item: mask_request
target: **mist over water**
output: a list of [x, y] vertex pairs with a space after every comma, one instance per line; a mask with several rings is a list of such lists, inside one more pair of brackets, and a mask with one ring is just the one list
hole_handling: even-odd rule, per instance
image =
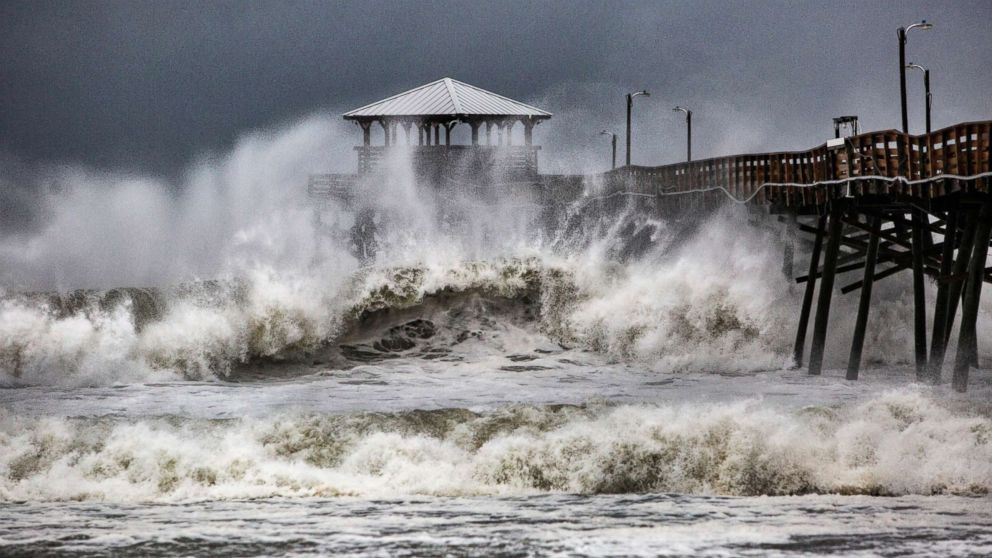
[[[35, 228], [0, 238], [0, 499], [24, 513], [0, 522], [0, 541], [21, 541], [32, 513], [54, 513], [50, 502], [87, 501], [108, 514], [125, 505], [151, 513], [158, 504], [180, 505], [178, 533], [200, 530], [194, 515], [226, 501], [249, 517], [265, 502], [285, 514], [328, 498], [349, 509], [368, 499], [433, 498], [425, 506], [440, 513], [472, 497], [478, 510], [507, 505], [518, 511], [576, 493], [594, 513], [612, 513], [611, 494], [628, 494], [633, 501], [676, 492], [688, 499], [679, 506], [712, 508], [711, 498], [795, 495], [814, 506], [813, 494], [934, 498], [932, 506], [955, 508], [957, 497], [986, 499], [992, 484], [992, 426], [987, 401], [992, 385], [986, 371], [973, 371], [973, 390], [966, 396], [912, 383], [912, 311], [908, 275], [877, 284], [861, 383], [842, 382], [832, 370], [820, 379], [789, 368], [802, 287], [782, 273], [783, 228], [775, 219], [732, 204], [714, 212], [665, 221], [640, 209], [633, 198], [597, 215], [596, 187], [551, 216], [527, 188], [483, 193], [461, 184], [418, 186], [406, 161], [391, 159], [389, 179], [360, 181], [351, 201], [325, 200], [317, 218], [306, 188], [308, 176], [335, 167], [326, 160], [352, 141], [336, 119], [322, 115], [243, 137], [229, 154], [199, 160], [178, 181], [56, 165], [31, 179], [48, 182]], [[845, 365], [857, 296], [838, 296], [827, 346], [827, 368]], [[792, 533], [810, 533], [802, 511], [774, 520], [780, 504], [742, 499], [749, 511], [719, 519], [737, 530], [750, 521], [788, 521]], [[362, 207], [375, 209], [376, 258], [369, 266], [356, 259], [351, 230]], [[988, 538], [992, 520], [974, 509], [967, 513], [975, 550]], [[992, 328], [992, 301], [985, 297], [979, 331]], [[808, 255], [799, 244], [794, 270], [804, 274]], [[163, 548], [181, 552], [183, 542], [166, 537]], [[837, 525], [843, 539], [856, 540], [848, 526]], [[980, 342], [981, 360], [991, 359], [989, 344]], [[609, 553], [609, 544], [578, 553]], [[781, 534], [756, 537], [769, 544]], [[907, 511], [907, 526], [921, 517]]]

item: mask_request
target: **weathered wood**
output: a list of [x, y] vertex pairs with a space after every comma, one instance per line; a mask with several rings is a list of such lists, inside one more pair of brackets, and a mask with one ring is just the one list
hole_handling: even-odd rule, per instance
[[879, 237], [878, 233], [881, 229], [882, 219], [880, 215], [871, 216], [872, 233], [869, 239], [869, 244], [865, 259], [863, 286], [861, 292], [855, 329], [853, 337], [846, 378], [850, 380], [858, 379], [862, 355], [867, 321], [870, 305], [874, 275], [875, 263], [878, 255]]
[[[946, 349], [947, 331], [950, 327], [948, 323], [948, 298], [951, 285], [946, 281], [939, 281], [935, 303], [930, 356], [928, 367], [928, 379], [933, 383], [939, 383]], [[957, 234], [958, 199], [956, 195], [948, 206], [941, 261], [940, 279], [948, 277], [952, 271], [955, 242]]]
[[[849, 255], [842, 258], [838, 258], [838, 266], [834, 272], [840, 274], [855, 270], [860, 269], [864, 266], [864, 252], [857, 252], [859, 253]], [[800, 284], [808, 281], [810, 276], [808, 274], [795, 278], [795, 282]], [[856, 257], [857, 258], [862, 258], [862, 261], [860, 261], [845, 265], [839, 265], [844, 261], [848, 261]], [[818, 270], [815, 277], [820, 278], [823, 274], [823, 270]]]
[[[877, 282], [883, 279], [891, 276], [899, 272], [910, 268], [912, 264], [906, 263], [901, 263], [873, 275], [873, 282]], [[863, 280], [859, 280], [841, 289], [842, 294], [847, 294], [856, 290], [863, 288], [864, 282]]]
[[952, 383], [953, 389], [960, 392], [967, 391], [969, 370], [977, 358], [977, 336], [976, 327], [980, 298], [983, 285], [983, 277], [992, 229], [992, 201], [987, 201], [980, 215], [970, 262], [964, 302], [962, 306], [962, 317]]
[[946, 312], [945, 341], [945, 347], [948, 342], [951, 334], [957, 311], [964, 289], [964, 285], [978, 224], [978, 211], [972, 207], [964, 216], [966, 221], [958, 251], [958, 255], [954, 263], [952, 275], [960, 279], [949, 282], [948, 297], [948, 308]]
[[821, 374], [829, 315], [837, 260], [843, 232], [843, 206], [835, 201], [830, 211], [828, 240], [824, 264], [824, 273], [821, 281], [816, 314], [810, 355], [809, 374], [814, 375]]
[[827, 216], [823, 215], [818, 218], [815, 239], [810, 261], [809, 275], [813, 277], [807, 284], [805, 289], [796, 336], [794, 347], [793, 360], [795, 368], [801, 367], [802, 363], [809, 318], [816, 281], [816, 271], [819, 266], [819, 262]]
[[924, 274], [924, 254], [926, 250], [923, 225], [924, 213], [916, 208], [912, 208], [912, 246], [913, 268], [914, 318], [914, 338], [916, 373], [917, 380], [924, 380], [927, 372], [926, 312], [926, 304]]
[[790, 223], [785, 228], [783, 232], [783, 253], [782, 270], [783, 276], [789, 278], [793, 277], [794, 273], [795, 246], [796, 242], [796, 229], [797, 217], [795, 212], [790, 213]]

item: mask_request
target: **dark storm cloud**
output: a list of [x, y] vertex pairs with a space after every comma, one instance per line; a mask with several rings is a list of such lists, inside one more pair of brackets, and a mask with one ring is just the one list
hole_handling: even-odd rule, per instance
[[[927, 17], [937, 23], [935, 31], [911, 37], [910, 58], [934, 68], [935, 125], [990, 117], [992, 41], [992, 3], [658, 2], [178, 2], [174, 1], [48, 2], [8, 0], [0, 5], [0, 151], [27, 161], [81, 162], [93, 166], [173, 173], [195, 156], [224, 149], [240, 134], [320, 109], [343, 110], [446, 75], [525, 100], [552, 102], [556, 118], [541, 131], [554, 141], [587, 143], [602, 126], [621, 127], [624, 89], [648, 87], [655, 105], [644, 102], [638, 125], [648, 134], [647, 118], [676, 129], [669, 104], [695, 104], [699, 157], [732, 148], [805, 148], [822, 141], [832, 115], [859, 113], [866, 128], [888, 128], [897, 125], [895, 27]], [[657, 162], [677, 155], [678, 149], [655, 133], [634, 155]], [[569, 114], [584, 115], [589, 122], [569, 120]]]

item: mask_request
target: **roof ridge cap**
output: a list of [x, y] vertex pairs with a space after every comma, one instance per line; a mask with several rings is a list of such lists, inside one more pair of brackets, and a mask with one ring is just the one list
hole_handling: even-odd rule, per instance
[[443, 80], [447, 89], [448, 93], [456, 114], [463, 112], [461, 104], [456, 92], [453, 82], [452, 78], [445, 77]]

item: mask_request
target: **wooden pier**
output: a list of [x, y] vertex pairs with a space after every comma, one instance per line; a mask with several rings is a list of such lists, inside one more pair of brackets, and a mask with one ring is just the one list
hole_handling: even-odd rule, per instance
[[[808, 272], [795, 280], [805, 284], [793, 354], [796, 367], [803, 365], [811, 317], [813, 321], [808, 364], [809, 374], [821, 374], [835, 283], [841, 279], [840, 294], [859, 291], [859, 302], [846, 377], [858, 379], [874, 283], [905, 271], [912, 273], [916, 372], [918, 380], [939, 383], [954, 323], [960, 323], [951, 383], [956, 390], [966, 390], [970, 368], [978, 363], [977, 319], [983, 283], [992, 283], [992, 268], [986, 268], [992, 222], [991, 121], [963, 123], [919, 136], [888, 130], [836, 138], [807, 151], [736, 155], [654, 167], [629, 165], [596, 175], [539, 175], [537, 146], [532, 143], [532, 128], [551, 117], [549, 112], [446, 77], [344, 114], [362, 129], [363, 145], [358, 147], [358, 174], [312, 175], [308, 189], [318, 208], [332, 198], [351, 203], [367, 181], [379, 181], [394, 168], [409, 169], [414, 179], [437, 188], [469, 189], [485, 201], [523, 190], [545, 209], [549, 225], [579, 201], [590, 215], [609, 213], [636, 198], [640, 209], [660, 219], [698, 219], [699, 212], [733, 201], [780, 217], [792, 234], [805, 231], [814, 237]], [[461, 122], [471, 127], [471, 145], [452, 145], [452, 129]], [[524, 127], [524, 146], [513, 146], [511, 132], [518, 123]], [[372, 129], [376, 122], [383, 131], [383, 146], [372, 146]], [[926, 278], [937, 284], [936, 298], [927, 306]], [[404, 164], [387, 164], [393, 158]], [[928, 341], [928, 316], [932, 322]], [[791, 271], [791, 260], [782, 267]]]
[[[969, 369], [977, 364], [977, 317], [983, 283], [992, 283], [992, 268], [986, 268], [992, 222], [992, 173], [990, 167], [990, 121], [961, 124], [916, 137], [890, 130], [837, 139], [807, 151], [727, 156], [659, 167], [627, 166], [595, 176], [554, 178], [551, 189], [574, 190], [578, 184], [597, 184], [603, 198], [629, 195], [648, 200], [661, 215], [677, 213], [683, 208], [728, 198], [739, 203], [765, 206], [773, 213], [788, 215], [791, 223], [814, 238], [809, 272], [796, 280], [805, 285], [794, 349], [796, 367], [803, 364], [810, 317], [814, 319], [808, 366], [809, 374], [820, 374], [835, 282], [843, 275], [860, 270], [860, 276], [839, 289], [842, 294], [861, 291], [847, 373], [849, 379], [858, 379], [873, 284], [905, 270], [913, 273], [915, 360], [918, 380], [939, 383], [952, 328], [960, 313], [959, 334], [953, 369], [952, 386], [961, 392], [967, 388]], [[926, 276], [937, 283], [936, 298], [928, 308], [925, 287]], [[927, 317], [932, 318], [931, 339], [927, 340]], [[813, 311], [817, 280], [820, 287]]]

